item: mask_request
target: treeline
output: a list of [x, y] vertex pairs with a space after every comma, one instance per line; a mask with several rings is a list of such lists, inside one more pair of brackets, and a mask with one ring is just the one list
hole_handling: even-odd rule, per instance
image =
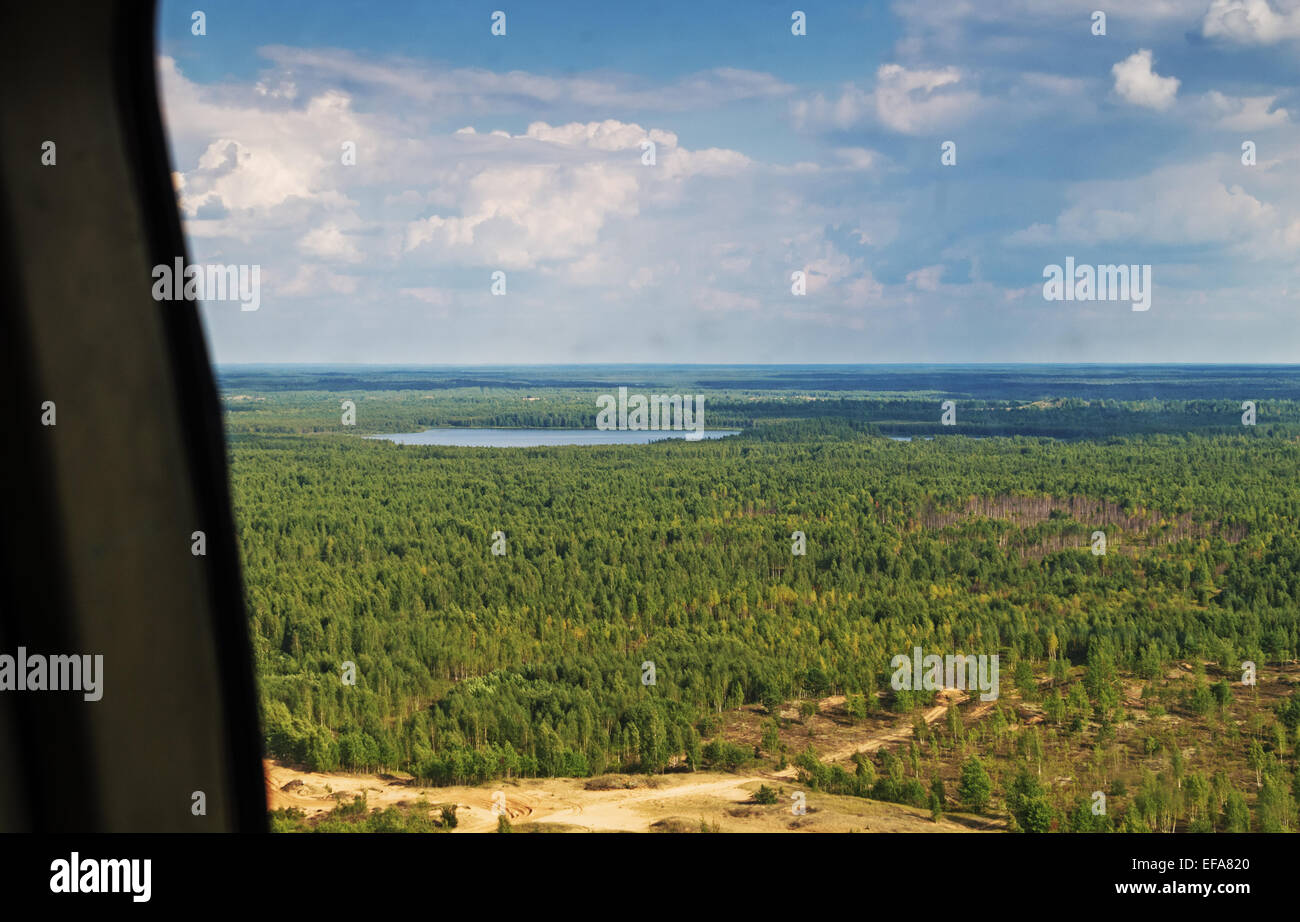
[[[705, 424], [710, 429], [755, 429], [801, 421], [840, 422], [851, 425], [872, 424], [880, 433], [900, 437], [951, 436], [1022, 436], [1067, 439], [1100, 438], [1145, 434], [1231, 434], [1267, 437], [1300, 435], [1300, 401], [1281, 398], [1256, 401], [1254, 426], [1243, 425], [1241, 398], [1111, 400], [1071, 398], [1034, 402], [970, 397], [962, 394], [883, 395], [867, 392], [798, 393], [768, 390], [702, 389], [669, 382], [629, 392], [645, 394], [704, 394]], [[595, 427], [598, 395], [617, 393], [618, 381], [585, 389], [542, 387], [534, 389], [452, 387], [436, 391], [382, 392], [359, 386], [356, 390], [303, 391], [257, 390], [224, 392], [223, 405], [229, 434], [396, 433], [437, 427], [564, 428], [587, 429]], [[950, 426], [942, 422], [942, 401], [953, 400], [955, 415]], [[352, 402], [355, 424], [343, 425], [344, 401]]]

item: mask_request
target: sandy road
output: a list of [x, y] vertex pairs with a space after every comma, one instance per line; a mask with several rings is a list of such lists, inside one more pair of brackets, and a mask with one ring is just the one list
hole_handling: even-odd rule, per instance
[[[909, 739], [914, 734], [911, 725], [876, 731], [866, 740], [855, 745], [820, 754], [819, 758], [824, 763], [830, 764], [850, 759], [856, 754], [874, 752], [886, 745]], [[939, 694], [945, 699], [942, 703], [926, 710], [922, 715], [928, 726], [945, 716], [949, 708], [968, 700], [968, 696], [962, 692], [944, 691]], [[995, 706], [996, 702], [982, 702], [968, 714], [972, 719], [981, 719]], [[772, 778], [794, 778], [797, 773], [794, 767], [789, 768], [763, 777]]]

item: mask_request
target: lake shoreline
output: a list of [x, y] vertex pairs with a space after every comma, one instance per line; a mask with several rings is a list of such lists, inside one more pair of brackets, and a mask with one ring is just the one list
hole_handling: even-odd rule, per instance
[[621, 430], [502, 427], [434, 427], [416, 432], [367, 435], [367, 439], [387, 441], [399, 445], [490, 448], [584, 446], [643, 444], [664, 441], [693, 442], [725, 438], [741, 434], [741, 430], [730, 429], [697, 431], [691, 430]]

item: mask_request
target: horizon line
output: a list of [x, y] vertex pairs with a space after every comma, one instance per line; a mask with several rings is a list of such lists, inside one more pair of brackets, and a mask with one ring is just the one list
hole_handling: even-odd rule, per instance
[[1261, 362], [1033, 362], [912, 362], [823, 363], [809, 362], [784, 362], [774, 363], [752, 362], [550, 362], [439, 363], [306, 361], [302, 362], [212, 362], [213, 368], [244, 367], [322, 367], [371, 368], [482, 368], [521, 367], [540, 368], [621, 366], [640, 367], [764, 367], [861, 368], [886, 367], [1214, 367], [1300, 368], [1300, 363]]

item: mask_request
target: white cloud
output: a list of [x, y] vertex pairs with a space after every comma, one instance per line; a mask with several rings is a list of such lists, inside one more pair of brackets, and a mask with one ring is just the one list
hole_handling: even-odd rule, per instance
[[873, 110], [873, 95], [851, 84], [847, 84], [842, 90], [840, 97], [836, 100], [829, 100], [820, 92], [809, 99], [795, 101], [791, 107], [791, 114], [796, 124], [802, 128], [844, 130], [863, 122]]
[[[370, 118], [353, 113], [349, 96], [337, 91], [325, 91], [295, 106], [287, 100], [287, 91], [268, 92], [265, 87], [225, 88], [200, 87], [185, 78], [171, 58], [163, 57], [157, 61], [168, 129], [178, 168], [172, 180], [190, 237], [227, 237], [246, 240], [267, 228], [269, 214], [277, 211], [309, 225], [319, 224], [318, 215], [325, 212], [355, 223], [354, 204], [342, 189], [347, 174], [341, 174], [341, 139], [354, 140], [360, 152], [373, 152], [379, 134]], [[342, 251], [331, 254], [337, 258], [348, 258]], [[309, 249], [321, 241], [307, 241]]]
[[878, 164], [880, 156], [876, 151], [863, 148], [839, 148], [833, 152], [844, 164], [847, 169], [860, 170], [869, 170]]
[[912, 70], [893, 62], [877, 68], [875, 88], [868, 93], [852, 84], [844, 86], [838, 99], [827, 99], [822, 93], [794, 103], [791, 110], [796, 125], [814, 129], [848, 129], [871, 119], [897, 133], [915, 135], [953, 126], [977, 114], [983, 102], [978, 92], [959, 88], [963, 75], [955, 68]]
[[552, 126], [544, 122], [535, 122], [529, 125], [523, 137], [562, 145], [606, 151], [640, 149], [641, 143], [646, 140], [672, 147], [677, 145], [677, 135], [660, 130], [647, 131], [639, 125], [608, 119], [601, 122], [577, 122], [556, 126]]
[[917, 290], [931, 292], [938, 290], [945, 270], [944, 265], [931, 265], [906, 274], [906, 281], [914, 286]]
[[360, 97], [389, 100], [397, 98], [420, 102], [423, 113], [439, 117], [459, 113], [538, 111], [538, 107], [580, 107], [588, 111], [648, 110], [666, 112], [710, 109], [742, 100], [783, 97], [792, 88], [771, 74], [731, 67], [719, 67], [684, 76], [669, 84], [652, 85], [628, 75], [595, 75], [551, 76], [519, 70], [497, 72], [482, 68], [448, 68], [399, 58], [371, 59], [343, 49], [307, 49], [273, 45], [258, 50], [272, 62], [273, 72], [258, 83], [263, 95], [284, 94], [289, 86], [296, 95], [303, 86], [332, 86], [344, 82]]
[[358, 262], [363, 258], [362, 254], [349, 237], [345, 235], [337, 224], [331, 223], [311, 230], [299, 240], [299, 246], [306, 253], [317, 258], [349, 262]]
[[883, 299], [885, 291], [884, 286], [876, 280], [870, 271], [866, 270], [859, 276], [848, 281], [844, 287], [844, 299], [846, 304], [853, 307], [861, 307], [873, 302], [879, 302]]
[[819, 296], [852, 275], [858, 267], [858, 263], [831, 245], [820, 240], [818, 236], [810, 234], [796, 244], [801, 250], [821, 249], [822, 255], [807, 261], [800, 268], [805, 272], [807, 297]]
[[[1219, 158], [1203, 162], [1163, 167], [1134, 179], [1079, 182], [1066, 192], [1071, 202], [1051, 224], [1036, 223], [1007, 237], [1011, 245], [1076, 245], [1121, 244], [1132, 246], [1190, 246], [1213, 245], [1251, 259], [1296, 259], [1296, 252], [1289, 252], [1284, 238], [1287, 220], [1279, 208], [1244, 190], [1232, 176], [1241, 174], [1236, 158]], [[1124, 262], [1122, 253], [1114, 258]]]
[[[712, 148], [694, 152], [678, 146], [675, 133], [612, 120], [554, 126], [541, 122], [530, 124], [524, 134], [491, 142], [506, 156], [475, 164], [470, 160], [445, 181], [433, 197], [448, 206], [439, 213], [408, 223], [404, 235], [404, 250], [410, 252], [430, 244], [443, 258], [508, 269], [533, 267], [542, 262], [587, 258], [608, 220], [636, 216], [644, 203], [659, 204], [680, 195], [681, 184], [694, 177], [732, 177], [752, 165], [750, 159], [735, 151]], [[536, 158], [537, 143], [564, 154], [543, 163], [518, 162]], [[648, 139], [656, 143], [656, 165], [643, 165], [641, 143]], [[596, 268], [575, 268], [575, 278], [591, 278]]]
[[881, 123], [895, 131], [906, 134], [916, 134], [951, 125], [974, 114], [979, 102], [978, 94], [967, 91], [944, 91], [944, 88], [955, 88], [962, 78], [958, 70], [950, 67], [940, 70], [909, 70], [897, 64], [887, 64], [878, 68], [875, 98], [877, 115]]
[[[1066, 20], [1083, 23], [1084, 30], [1090, 28], [1090, 13], [1101, 6], [1094, 0], [1001, 0], [997, 3], [990, 3], [985, 0], [908, 0], [894, 4], [894, 12], [914, 27], [936, 32], [947, 25], [969, 22], [1038, 24], [1047, 19]], [[1205, 10], [1205, 0], [1145, 0], [1123, 10], [1124, 20], [1162, 23], [1199, 16]]]
[[[928, 61], [936, 60], [978, 62], [992, 70], [1014, 71], [1025, 60], [1041, 60], [1044, 49], [1057, 45], [1062, 63], [1078, 58], [1081, 42], [1108, 42], [1121, 33], [1129, 40], [1148, 43], [1179, 36], [1198, 27], [1209, 0], [1143, 0], [1109, 5], [1093, 0], [896, 0], [889, 4], [891, 13], [902, 22], [902, 34], [892, 47], [899, 60]], [[1107, 13], [1109, 38], [1091, 36], [1092, 13], [1100, 9]]]
[[493, 167], [482, 170], [469, 181], [462, 200], [460, 216], [434, 216], [408, 224], [405, 249], [411, 251], [430, 243], [445, 258], [458, 257], [470, 263], [496, 265], [506, 269], [531, 267], [544, 260], [576, 258], [596, 242], [598, 232], [612, 214], [632, 215], [637, 212], [637, 179], [627, 170], [601, 163], [567, 167], [558, 165]]
[[1217, 91], [1210, 91], [1206, 96], [1206, 101], [1217, 128], [1235, 131], [1252, 131], [1280, 126], [1288, 122], [1289, 114], [1286, 108], [1273, 108], [1278, 96], [1238, 97], [1228, 96]]
[[1141, 49], [1123, 61], [1117, 63], [1111, 68], [1115, 79], [1115, 91], [1124, 99], [1132, 104], [1159, 110], [1167, 109], [1174, 101], [1180, 82], [1177, 78], [1157, 75], [1153, 70], [1153, 55], [1150, 49]]
[[1202, 34], [1208, 38], [1220, 38], [1243, 44], [1273, 44], [1284, 40], [1300, 38], [1300, 4], [1293, 0], [1283, 0], [1282, 9], [1275, 9], [1269, 0], [1213, 0], [1202, 21]]
[[[258, 85], [194, 85], [168, 59], [159, 60], [178, 171], [173, 178], [191, 239], [210, 238], [197, 257], [237, 239], [264, 264], [267, 291], [273, 298], [310, 300], [314, 309], [332, 303], [366, 304], [367, 316], [401, 324], [413, 302], [461, 325], [457, 291], [467, 287], [462, 274], [450, 273], [445, 287], [431, 287], [426, 280], [444, 266], [472, 266], [531, 272], [510, 290], [536, 292], [553, 305], [552, 317], [652, 297], [665, 285], [689, 294], [676, 313], [757, 312], [763, 300], [754, 291], [753, 267], [770, 259], [772, 210], [778, 210], [782, 230], [822, 227], [827, 215], [808, 208], [805, 190], [780, 170], [760, 165], [735, 149], [685, 149], [674, 131], [612, 119], [554, 124], [533, 120], [520, 135], [463, 121], [435, 128], [410, 117], [409, 97], [373, 101], [358, 112], [353, 93], [325, 87], [309, 73], [293, 75], [293, 92], [283, 78], [264, 77]], [[875, 153], [853, 147], [828, 161], [847, 176], [874, 163]], [[385, 272], [373, 287], [339, 268], [360, 263]], [[344, 167], [339, 159], [341, 139], [357, 141], [357, 165]], [[393, 70], [362, 68], [361, 81], [393, 79]], [[653, 139], [658, 162], [643, 166], [641, 144]], [[572, 303], [557, 294], [587, 288], [586, 298]], [[733, 83], [750, 79], [730, 71]]]

